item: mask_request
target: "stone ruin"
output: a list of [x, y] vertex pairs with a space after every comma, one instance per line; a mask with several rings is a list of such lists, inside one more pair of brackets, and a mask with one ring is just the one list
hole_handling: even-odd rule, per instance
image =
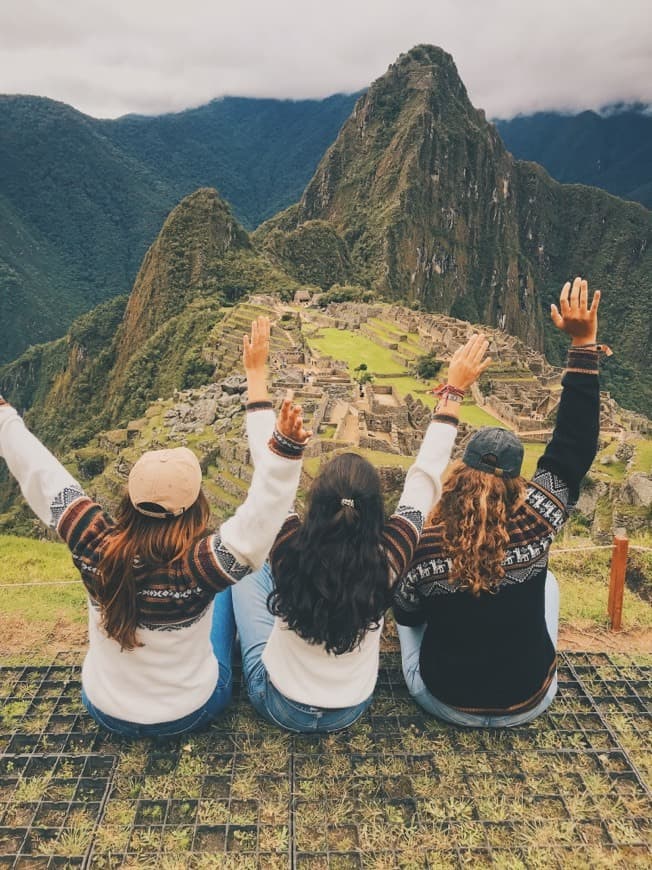
[[[375, 382], [361, 385], [349, 374], [347, 363], [311, 353], [295, 323], [284, 317], [285, 309], [275, 299], [273, 311], [279, 317], [273, 327], [270, 360], [271, 390], [277, 403], [290, 389], [303, 409], [306, 426], [317, 435], [308, 446], [307, 457], [316, 457], [351, 446], [393, 455], [415, 456], [432, 413], [418, 397], [400, 395], [394, 386], [377, 377]], [[216, 383], [175, 393], [172, 404], [163, 411], [164, 436], [160, 443], [189, 443], [198, 454], [204, 471], [210, 470], [205, 484], [217, 520], [231, 513], [244, 498], [252, 475], [245, 435], [246, 378], [240, 371], [241, 335], [262, 306], [271, 307], [266, 299], [252, 299], [249, 315], [236, 308], [224, 321], [212, 347], [205, 348], [205, 356], [216, 363]], [[548, 440], [558, 401], [562, 371], [549, 365], [544, 359], [515, 338], [496, 329], [484, 328], [490, 339], [494, 364], [480, 385], [474, 385], [473, 397], [476, 402], [532, 440]], [[370, 318], [381, 317], [395, 325], [397, 347], [417, 338], [422, 349], [446, 360], [472, 335], [473, 326], [446, 316], [416, 312], [397, 306], [390, 307], [355, 303], [340, 303], [321, 310], [303, 309], [300, 317], [311, 324], [359, 331], [362, 335], [372, 333]], [[605, 393], [602, 404], [602, 429], [617, 433], [627, 426], [643, 433], [650, 424], [646, 418], [624, 411]], [[134, 421], [125, 429], [103, 434], [107, 450], [117, 454], [123, 472], [129, 472], [120, 451], [138, 437], [144, 421]], [[473, 429], [462, 422], [454, 456], [459, 456]], [[388, 464], [384, 469], [395, 483], [405, 472]], [[378, 333], [372, 337], [379, 344]]]

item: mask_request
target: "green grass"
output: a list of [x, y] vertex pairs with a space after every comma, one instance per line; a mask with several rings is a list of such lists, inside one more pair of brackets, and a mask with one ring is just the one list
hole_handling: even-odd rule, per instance
[[636, 443], [634, 459], [633, 460], [633, 470], [646, 473], [650, 473], [652, 469], [652, 438], [643, 438]]
[[314, 478], [319, 472], [321, 464], [326, 464], [329, 460], [340, 452], [352, 452], [364, 457], [376, 467], [399, 467], [406, 470], [413, 464], [414, 457], [386, 453], [352, 446], [346, 448], [342, 451], [335, 451], [316, 457], [305, 459], [303, 463], [303, 469], [308, 476]]
[[367, 337], [357, 332], [352, 332], [331, 328], [323, 328], [316, 334], [307, 337], [308, 345], [322, 354], [347, 363], [352, 376], [354, 368], [365, 362], [370, 372], [377, 373], [394, 373], [401, 370], [400, 364], [392, 358], [393, 352], [377, 344]]
[[522, 468], [522, 474], [526, 479], [530, 479], [533, 475], [536, 469], [536, 465], [538, 460], [543, 453], [546, 445], [542, 443], [532, 442], [523, 442], [524, 452], [524, 456]]
[[[0, 588], [0, 610], [5, 615], [21, 616], [29, 623], [51, 624], [60, 616], [81, 624], [86, 620], [85, 592], [78, 574], [72, 563], [69, 549], [63, 543], [47, 542], [13, 536], [0, 536], [0, 586], [12, 586], [16, 588]], [[77, 581], [75, 585], [60, 585], [32, 587], [19, 585], [43, 581]]]
[[[586, 551], [575, 553], [556, 553], [553, 545], [550, 563], [550, 568], [559, 581], [561, 594], [560, 617], [562, 623], [590, 622], [598, 626], [607, 626], [607, 609], [609, 570], [611, 550]], [[637, 628], [652, 628], [652, 607], [626, 588], [623, 605], [623, 626], [628, 629]], [[587, 538], [579, 538], [569, 542], [560, 543], [558, 548], [573, 546], [587, 546]]]
[[508, 424], [498, 419], [483, 409], [474, 404], [462, 404], [460, 408], [460, 420], [469, 424], [475, 427], [492, 426], [499, 426], [503, 428], [511, 428]]

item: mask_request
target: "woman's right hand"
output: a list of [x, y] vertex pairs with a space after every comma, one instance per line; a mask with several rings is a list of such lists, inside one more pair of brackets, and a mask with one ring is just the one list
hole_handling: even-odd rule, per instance
[[247, 378], [248, 403], [255, 402], [268, 401], [269, 397], [266, 380], [270, 338], [270, 319], [265, 316], [261, 316], [252, 322], [250, 336], [244, 334], [243, 339], [243, 363]]
[[559, 309], [555, 304], [551, 305], [551, 315], [554, 325], [571, 336], [573, 345], [581, 345], [592, 344], [596, 343], [598, 326], [597, 315], [601, 294], [599, 290], [594, 291], [592, 305], [588, 307], [588, 282], [580, 277], [576, 277], [571, 288], [570, 282], [566, 282], [561, 291]]
[[465, 345], [459, 348], [454, 354], [449, 365], [447, 382], [449, 386], [461, 390], [465, 390], [473, 384], [477, 379], [492, 363], [491, 357], [484, 359], [489, 343], [485, 336], [481, 334], [474, 334]]
[[270, 330], [270, 319], [265, 316], [260, 316], [251, 323], [251, 335], [243, 335], [243, 364], [247, 375], [256, 374], [264, 376], [269, 354]]

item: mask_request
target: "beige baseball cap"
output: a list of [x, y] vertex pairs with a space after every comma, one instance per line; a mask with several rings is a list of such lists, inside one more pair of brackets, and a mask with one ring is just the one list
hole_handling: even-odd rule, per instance
[[198, 497], [201, 488], [202, 474], [198, 459], [192, 451], [184, 446], [178, 448], [149, 451], [143, 454], [134, 465], [129, 475], [128, 486], [129, 497], [136, 510], [145, 515], [157, 518], [167, 518], [179, 516], [192, 506]]

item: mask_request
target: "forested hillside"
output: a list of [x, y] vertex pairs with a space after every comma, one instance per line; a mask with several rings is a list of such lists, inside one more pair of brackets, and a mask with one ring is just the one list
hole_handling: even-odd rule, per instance
[[648, 208], [652, 208], [652, 114], [641, 109], [623, 108], [605, 116], [591, 111], [570, 115], [548, 112], [496, 121], [496, 126], [507, 147], [516, 158], [540, 163], [556, 180], [567, 183], [579, 183], [600, 187], [622, 198], [640, 202]]
[[101, 301], [130, 290], [140, 263], [170, 210], [184, 196], [202, 186], [218, 187], [248, 229], [298, 199], [323, 153], [350, 112], [356, 96], [340, 95], [324, 100], [287, 101], [225, 98], [193, 110], [157, 117], [128, 116], [114, 121], [101, 121], [85, 115], [64, 104], [43, 98], [23, 96], [0, 96], [0, 315], [3, 325], [0, 364], [15, 357], [28, 346], [62, 335], [74, 317]]

